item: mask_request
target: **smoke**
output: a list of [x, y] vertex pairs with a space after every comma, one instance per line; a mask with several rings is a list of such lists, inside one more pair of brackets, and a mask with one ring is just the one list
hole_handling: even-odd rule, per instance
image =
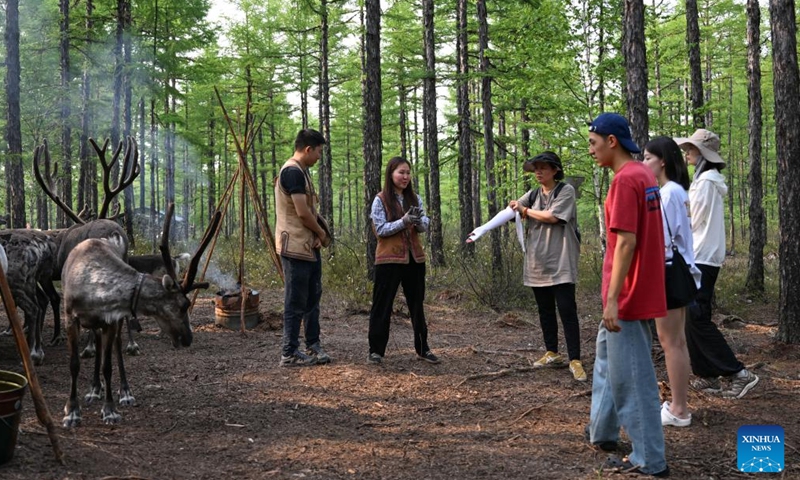
[[237, 289], [237, 282], [234, 276], [222, 272], [216, 263], [211, 263], [206, 273], [205, 278], [207, 280], [218, 286], [220, 290], [225, 291]]

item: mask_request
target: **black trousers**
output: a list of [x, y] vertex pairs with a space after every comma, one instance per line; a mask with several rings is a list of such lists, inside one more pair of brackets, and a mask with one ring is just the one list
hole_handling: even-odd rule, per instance
[[722, 334], [712, 320], [712, 299], [720, 268], [701, 264], [696, 264], [702, 273], [701, 284], [695, 303], [689, 305], [685, 330], [687, 344], [693, 373], [698, 376], [705, 377], [730, 376], [744, 369], [744, 365], [736, 357]]
[[414, 345], [416, 353], [421, 355], [429, 350], [427, 339], [427, 326], [423, 306], [425, 291], [425, 276], [426, 270], [425, 263], [416, 263], [411, 258], [409, 264], [383, 264], [375, 266], [373, 297], [373, 302], [370, 314], [369, 333], [369, 352], [384, 356], [389, 338], [392, 307], [399, 285], [402, 285], [410, 313], [414, 337]]
[[547, 351], [558, 352], [558, 324], [556, 314], [556, 305], [562, 322], [569, 360], [580, 360], [580, 333], [575, 296], [575, 284], [567, 283], [546, 287], [532, 287], [537, 304], [541, 327]]

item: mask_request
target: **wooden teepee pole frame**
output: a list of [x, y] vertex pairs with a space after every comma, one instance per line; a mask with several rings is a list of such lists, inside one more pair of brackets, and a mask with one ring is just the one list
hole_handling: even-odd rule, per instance
[[[245, 123], [244, 142], [240, 142], [239, 137], [228, 114], [218, 89], [213, 87], [234, 141], [239, 159], [238, 166], [218, 203], [217, 208], [224, 218], [233, 195], [234, 187], [239, 180], [240, 208], [239, 222], [240, 226], [239, 259], [239, 281], [242, 293], [242, 299], [240, 323], [241, 331], [245, 332], [245, 308], [249, 290], [245, 288], [244, 275], [244, 244], [245, 240], [244, 199], [247, 191], [256, 211], [257, 222], [261, 231], [261, 235], [270, 254], [276, 269], [283, 282], [284, 276], [281, 263], [275, 247], [274, 237], [246, 160], [246, 153], [251, 147], [255, 134], [265, 122], [265, 115], [256, 128], [251, 128], [250, 121], [250, 106], [248, 101]], [[203, 280], [212, 256], [222, 224], [221, 220], [216, 231], [199, 279]], [[193, 307], [197, 294], [196, 290], [191, 302]]]

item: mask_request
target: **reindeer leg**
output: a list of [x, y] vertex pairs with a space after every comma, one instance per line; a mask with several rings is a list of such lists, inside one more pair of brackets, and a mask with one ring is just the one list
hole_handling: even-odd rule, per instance
[[42, 365], [44, 360], [45, 355], [43, 349], [42, 333], [46, 308], [48, 301], [47, 297], [44, 291], [37, 285], [36, 288], [36, 310], [35, 319], [33, 325], [33, 333], [32, 337], [34, 342], [31, 351], [31, 357], [33, 360], [35, 365]]
[[[65, 340], [65, 336], [61, 329], [60, 306], [60, 297], [53, 284], [52, 280], [41, 283], [41, 285], [48, 298], [53, 311], [54, 323], [53, 337], [50, 342], [51, 346], [61, 345]], [[44, 308], [46, 314], [46, 305]]]
[[[89, 392], [85, 395], [85, 401], [86, 405], [92, 404], [95, 400], [99, 400], [101, 397], [101, 391], [103, 386], [100, 379], [101, 357], [100, 355], [95, 355], [95, 361], [94, 370]], [[96, 350], [102, 352], [103, 345], [102, 344], [102, 335], [91, 329], [92, 335], [90, 338]]]
[[65, 428], [76, 427], [81, 423], [81, 411], [79, 402], [77, 397], [77, 381], [80, 369], [80, 360], [78, 352], [79, 336], [79, 324], [76, 319], [72, 319], [68, 311], [69, 324], [67, 328], [67, 341], [70, 354], [70, 372], [71, 376], [70, 395], [64, 409], [65, 416], [62, 421]]
[[134, 322], [130, 319], [126, 319], [127, 328], [129, 340], [126, 349], [126, 353], [131, 356], [136, 356], [140, 354], [140, 348], [134, 339], [133, 334], [133, 329], [137, 327], [137, 331], [141, 332], [141, 327], [139, 324], [138, 320]]
[[89, 332], [89, 336], [88, 341], [86, 346], [79, 356], [82, 358], [91, 358], [97, 356], [96, 349], [96, 340], [95, 338], [96, 334], [94, 330], [90, 329]]
[[25, 325], [28, 327], [26, 333], [27, 342], [30, 350], [30, 357], [35, 365], [41, 365], [43, 358], [43, 353], [36, 351], [37, 334], [36, 334], [39, 317], [38, 306], [34, 300], [33, 302], [25, 292], [18, 291], [15, 299], [19, 308], [24, 311]]
[[101, 412], [104, 424], [118, 424], [121, 420], [121, 415], [116, 411], [113, 396], [111, 385], [111, 379], [113, 366], [112, 359], [115, 340], [119, 333], [120, 322], [111, 322], [103, 332], [103, 347], [102, 351], [103, 361], [103, 374], [105, 382], [105, 400]]
[[120, 328], [117, 333], [115, 342], [119, 374], [120, 375], [119, 406], [135, 406], [136, 402], [128, 383], [124, 366], [124, 357], [122, 353], [122, 329]]

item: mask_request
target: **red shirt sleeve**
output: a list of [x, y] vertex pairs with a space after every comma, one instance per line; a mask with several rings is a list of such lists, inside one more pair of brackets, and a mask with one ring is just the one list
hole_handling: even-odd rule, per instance
[[634, 233], [638, 231], [640, 215], [639, 209], [642, 203], [639, 196], [644, 194], [638, 191], [634, 184], [627, 182], [625, 178], [618, 178], [616, 182], [612, 182], [612, 186], [608, 194], [609, 204], [611, 207], [609, 218], [607, 220], [609, 229], [613, 231], [622, 231]]

